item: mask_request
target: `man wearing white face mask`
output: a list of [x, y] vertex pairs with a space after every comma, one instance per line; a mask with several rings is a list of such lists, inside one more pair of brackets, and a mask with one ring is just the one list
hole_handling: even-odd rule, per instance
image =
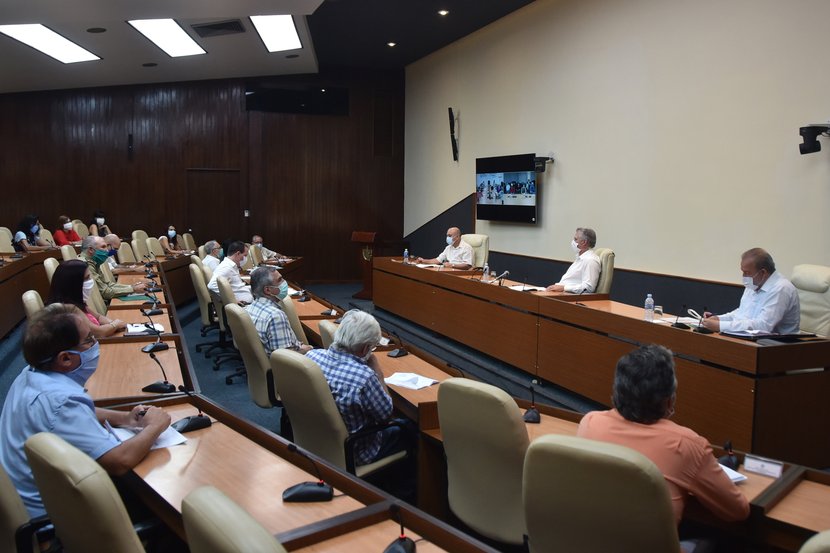
[[433, 259], [425, 259], [419, 256], [415, 263], [437, 264], [441, 264], [445, 267], [466, 270], [472, 268], [474, 256], [472, 247], [461, 239], [461, 234], [460, 229], [456, 227], [452, 227], [447, 230], [446, 241], [447, 245], [443, 252]]
[[558, 282], [545, 289], [553, 292], [590, 293], [596, 289], [601, 269], [601, 264], [599, 258], [593, 250], [596, 244], [596, 234], [594, 230], [589, 228], [577, 228], [570, 246], [577, 257], [566, 272]]
[[736, 332], [757, 331], [782, 334], [791, 334], [799, 332], [800, 318], [800, 306], [796, 288], [776, 270], [774, 262], [770, 254], [761, 248], [753, 248], [743, 253], [740, 266], [742, 272], [745, 289], [737, 309], [719, 316], [708, 312], [704, 313], [703, 326], [713, 331]]
[[208, 289], [215, 294], [219, 294], [217, 278], [222, 277], [227, 278], [237, 300], [242, 303], [249, 304], [253, 302], [253, 297], [251, 293], [251, 287], [245, 284], [242, 280], [240, 274], [240, 267], [246, 263], [248, 251], [248, 247], [244, 242], [238, 241], [234, 241], [229, 244], [225, 257], [219, 264], [213, 272], [213, 276], [208, 284]]
[[278, 271], [272, 267], [262, 266], [253, 271], [251, 275], [251, 288], [254, 299], [253, 303], [245, 308], [250, 315], [268, 357], [275, 349], [290, 349], [304, 353], [313, 349], [299, 341], [291, 326], [287, 316], [278, 303], [288, 295], [288, 284]]
[[[112, 475], [123, 475], [143, 459], [158, 436], [169, 426], [170, 416], [160, 408], [140, 405], [127, 412], [97, 408], [83, 386], [96, 370], [99, 356], [99, 345], [91, 333], [88, 321], [75, 306], [52, 303], [32, 318], [23, 339], [23, 356], [29, 364], [14, 381], [7, 395], [0, 418], [0, 461], [23, 500], [30, 516], [34, 517], [46, 514], [23, 447], [29, 437], [40, 432], [54, 433], [93, 458]], [[113, 426], [141, 427], [140, 433], [122, 443], [102, 425], [106, 422]]]

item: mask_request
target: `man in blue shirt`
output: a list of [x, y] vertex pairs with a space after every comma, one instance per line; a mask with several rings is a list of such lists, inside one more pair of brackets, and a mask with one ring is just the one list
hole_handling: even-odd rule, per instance
[[[22, 445], [31, 436], [40, 432], [50, 432], [58, 435], [96, 460], [109, 474], [118, 475], [126, 473], [143, 459], [156, 439], [170, 424], [170, 416], [158, 407], [139, 406], [128, 412], [96, 408], [83, 386], [97, 368], [100, 347], [92, 333], [88, 320], [78, 308], [71, 305], [51, 304], [31, 319], [23, 339], [23, 356], [29, 364], [13, 382], [0, 415], [0, 461], [17, 489], [30, 515], [36, 517], [46, 513]], [[140, 427], [142, 431], [122, 443], [103, 426], [106, 421], [111, 425]]]

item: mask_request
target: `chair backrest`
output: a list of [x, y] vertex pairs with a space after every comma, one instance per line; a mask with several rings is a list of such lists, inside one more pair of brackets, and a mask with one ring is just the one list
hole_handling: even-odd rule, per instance
[[182, 516], [189, 549], [193, 553], [285, 553], [283, 546], [249, 514], [219, 490], [210, 486], [203, 486], [193, 491], [185, 497], [182, 503]]
[[151, 257], [163, 257], [166, 255], [164, 251], [158, 238], [154, 237], [150, 237], [145, 240], [147, 249]]
[[100, 292], [100, 291], [97, 285], [92, 287], [89, 298], [88, 305], [92, 310], [101, 315], [106, 315], [108, 310], [107, 304]]
[[595, 293], [604, 294], [609, 294], [611, 289], [613, 278], [615, 254], [613, 250], [606, 248], [595, 248], [594, 250], [595, 254], [599, 257], [601, 268], [600, 274], [596, 288]]
[[248, 247], [248, 253], [244, 264], [240, 266], [240, 271], [249, 271], [255, 267], [254, 261], [254, 257], [252, 253], [253, 245], [245, 243]]
[[131, 245], [125, 241], [121, 243], [121, 244], [118, 250], [117, 255], [118, 262], [121, 264], [133, 264], [137, 262], [137, 259], [132, 249]]
[[830, 530], [826, 530], [815, 535], [805, 542], [799, 550], [799, 553], [830, 553]]
[[279, 302], [288, 318], [290, 325], [296, 336], [302, 343], [308, 345], [308, 341], [296, 311], [293, 301], [290, 296], [287, 296]]
[[483, 535], [506, 543], [522, 544], [525, 528], [522, 506], [522, 479], [524, 455], [529, 443], [527, 432], [518, 405], [505, 391], [488, 384], [461, 378], [451, 378], [441, 383], [438, 390], [438, 411], [447, 462], [449, 504], [452, 511], [466, 524]]
[[12, 240], [13, 242], [13, 233], [8, 227], [0, 226], [0, 237], [5, 236], [11, 244]]
[[130, 243], [134, 254], [136, 258], [141, 260], [145, 259], [145, 256], [149, 256], [149, 251], [147, 248], [146, 239], [139, 240], [134, 238]]
[[319, 365], [309, 358], [293, 350], [279, 349], [272, 352], [270, 359], [279, 396], [291, 420], [295, 444], [321, 457], [342, 469], [346, 469], [344, 444], [349, 433], [338, 410], [327, 382]]
[[830, 336], [830, 267], [818, 265], [800, 264], [793, 267], [792, 283], [797, 288], [800, 306], [800, 328], [805, 331], [815, 333], [822, 336]]
[[252, 398], [257, 405], [264, 408], [271, 408], [278, 402], [271, 365], [253, 321], [247, 311], [237, 304], [225, 305], [227, 321], [233, 335], [235, 343], [242, 357], [246, 369], [249, 392]]
[[207, 326], [212, 324], [210, 310], [211, 298], [203, 277], [203, 271], [197, 266], [191, 263], [189, 270], [196, 295], [200, 311], [200, 317], [202, 326]]
[[39, 233], [39, 237], [49, 243], [54, 245], [54, 238], [52, 233], [48, 229], [42, 228], [41, 228]]
[[321, 320], [319, 324], [319, 329], [323, 348], [327, 350], [334, 340], [334, 335], [338, 327], [339, 326], [330, 320]]
[[27, 319], [31, 319], [32, 316], [42, 310], [44, 306], [43, 300], [38, 292], [34, 290], [28, 290], [22, 294], [22, 299]]
[[190, 251], [196, 251], [196, 243], [194, 238], [190, 232], [182, 234], [183, 248]]
[[204, 266], [202, 260], [202, 259], [195, 255], [191, 255], [190, 258], [190, 262], [198, 267], [201, 271]]
[[263, 262], [261, 249], [259, 247], [251, 246], [249, 249], [249, 255], [252, 261], [252, 266], [259, 266]]
[[[30, 517], [14, 485], [2, 465], [0, 463], [0, 551], [12, 552], [17, 551], [15, 538], [17, 529], [29, 521]], [[27, 550], [36, 553], [40, 550], [33, 539], [31, 548]]]
[[82, 239], [86, 238], [90, 234], [88, 226], [79, 219], [72, 220], [73, 227], [75, 231], [79, 236]]
[[484, 234], [466, 234], [461, 235], [461, 239], [472, 247], [474, 255], [473, 262], [473, 267], [483, 267], [487, 262], [489, 255], [489, 236]]
[[651, 461], [638, 452], [619, 445], [561, 435], [545, 435], [535, 440], [528, 449], [524, 465], [523, 500], [531, 553], [553, 551], [608, 552], [680, 551], [680, 546], [668, 488], [661, 472]]
[[55, 258], [49, 257], [44, 260], [43, 263], [45, 268], [47, 279], [51, 285], [52, 278], [55, 271], [59, 265], [59, 261]]
[[110, 283], [115, 282], [115, 278], [112, 272], [108, 262], [104, 262], [99, 266], [99, 270], [104, 281]]
[[139, 229], [132, 231], [131, 236], [132, 240], [137, 240], [143, 244], [144, 244], [146, 240], [149, 236], [144, 230]]
[[198, 255], [200, 259], [204, 259], [207, 254], [204, 245], [200, 245], [197, 249]]
[[[217, 278], [217, 286], [219, 290], [219, 298], [221, 303], [217, 305], [217, 304], [214, 298], [214, 306], [217, 306], [217, 314], [220, 321], [220, 329], [223, 325], [225, 330], [228, 330], [226, 310], [225, 312], [226, 306], [236, 305], [238, 300], [236, 298], [228, 279], [221, 276]], [[216, 298], [213, 294], [212, 297]]]
[[79, 258], [74, 247], [70, 245], [64, 245], [60, 247], [60, 249], [62, 258], [64, 261], [68, 261], [73, 260]]
[[[12, 242], [12, 238], [8, 236], [5, 232], [0, 232], [0, 253], [12, 253], [15, 251]], [[1, 228], [8, 230], [6, 227], [0, 227]]]
[[213, 273], [211, 268], [203, 264], [202, 271], [206, 286], [212, 279]]
[[121, 499], [107, 472], [94, 460], [55, 434], [39, 433], [27, 439], [24, 448], [46, 510], [55, 526], [57, 536], [67, 551], [99, 551], [104, 543], [107, 550], [124, 553], [144, 551]]

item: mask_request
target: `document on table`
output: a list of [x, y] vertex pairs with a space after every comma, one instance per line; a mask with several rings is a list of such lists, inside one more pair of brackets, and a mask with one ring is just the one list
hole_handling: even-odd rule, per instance
[[433, 385], [439, 381], [432, 379], [413, 373], [401, 373], [397, 372], [389, 377], [385, 378], [385, 382], [390, 385], [394, 385], [413, 390], [418, 390]]
[[541, 287], [530, 285], [526, 285], [520, 284], [518, 285], [513, 285], [508, 287], [512, 290], [519, 291], [545, 291], [546, 289], [545, 287]]
[[439, 268], [443, 265], [437, 264], [431, 264], [422, 263], [418, 264], [415, 264], [416, 267], [421, 268]]
[[664, 318], [660, 319], [654, 319], [653, 322], [663, 324], [673, 324], [676, 322], [682, 323], [691, 326], [698, 326], [699, 322], [699, 319], [692, 317], [679, 317], [679, 318], [669, 315], [664, 315]]
[[[172, 427], [167, 427], [158, 437], [150, 449], [157, 449], [164, 448], [185, 443], [187, 440], [183, 435]], [[127, 427], [112, 427], [107, 420], [104, 427], [121, 443], [133, 437], [141, 431], [141, 428]]]
[[747, 480], [747, 476], [744, 475], [732, 469], [721, 464], [720, 466], [730, 479], [734, 483], [738, 483]]
[[[149, 323], [137, 323], [135, 324], [131, 323], [127, 325], [125, 336], [154, 335], [157, 333], [149, 328]], [[166, 330], [164, 328], [161, 324], [153, 323], [153, 327], [157, 332], [162, 333]]]

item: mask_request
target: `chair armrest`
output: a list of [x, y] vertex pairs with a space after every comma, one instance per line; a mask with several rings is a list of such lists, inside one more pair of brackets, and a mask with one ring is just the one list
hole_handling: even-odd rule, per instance
[[18, 553], [32, 553], [33, 539], [36, 535], [38, 543], [53, 539], [55, 535], [54, 527], [48, 515], [44, 515], [32, 519], [18, 527], [15, 533], [15, 538], [16, 548]]
[[346, 470], [351, 474], [355, 474], [356, 467], [354, 459], [354, 454], [355, 442], [359, 439], [383, 430], [389, 427], [397, 426], [404, 430], [404, 424], [399, 421], [391, 420], [383, 424], [371, 425], [363, 428], [347, 437], [344, 443], [346, 462]]

